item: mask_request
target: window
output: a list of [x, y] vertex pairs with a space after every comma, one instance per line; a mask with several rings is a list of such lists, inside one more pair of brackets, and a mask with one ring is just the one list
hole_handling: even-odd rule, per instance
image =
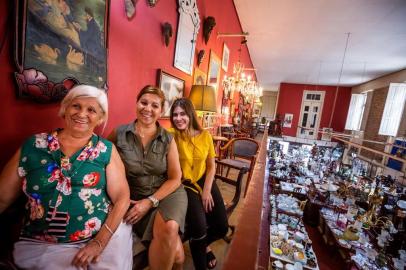
[[378, 134], [392, 136], [396, 136], [397, 134], [401, 119], [406, 99], [406, 84], [398, 83], [391, 83], [389, 89], [385, 104], [383, 115], [381, 120], [380, 127]]
[[320, 100], [321, 98], [321, 94], [306, 94], [306, 100]]
[[345, 129], [350, 130], [360, 130], [361, 123], [364, 110], [367, 96], [366, 94], [352, 94], [350, 104], [349, 111], [348, 111]]

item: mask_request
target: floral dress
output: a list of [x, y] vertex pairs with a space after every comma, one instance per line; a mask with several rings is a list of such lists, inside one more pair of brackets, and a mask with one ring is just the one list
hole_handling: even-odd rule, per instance
[[110, 162], [112, 143], [93, 134], [87, 145], [69, 158], [62, 153], [56, 131], [51, 134], [43, 133], [32, 136], [24, 143], [22, 147], [18, 171], [19, 176], [23, 179], [22, 189], [28, 199], [26, 207], [26, 217], [20, 239], [25, 240], [60, 243], [79, 242], [87, 241], [98, 232], [106, 217], [109, 210], [110, 201], [106, 192], [106, 166]]

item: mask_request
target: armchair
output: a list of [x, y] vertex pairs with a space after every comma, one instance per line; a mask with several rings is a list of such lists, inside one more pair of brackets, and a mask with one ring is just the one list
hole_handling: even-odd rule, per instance
[[[240, 169], [245, 168], [248, 170], [248, 174], [244, 196], [246, 195], [247, 189], [250, 182], [256, 159], [259, 150], [259, 146], [258, 142], [252, 139], [248, 138], [234, 138], [229, 141], [224, 147], [220, 147], [219, 162], [218, 163], [222, 165], [226, 164], [231, 166], [227, 166], [227, 171], [226, 176], [227, 178], [230, 168], [235, 167]], [[220, 173], [222, 173], [223, 166], [219, 167]]]

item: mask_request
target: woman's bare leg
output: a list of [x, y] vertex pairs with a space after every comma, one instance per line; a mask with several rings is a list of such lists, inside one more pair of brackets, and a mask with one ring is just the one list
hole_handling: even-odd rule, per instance
[[153, 238], [150, 245], [149, 250], [149, 266], [151, 270], [170, 270], [174, 266], [175, 260], [178, 250], [179, 240], [180, 242], [178, 231], [179, 233], [179, 226], [176, 222], [172, 220], [165, 222], [158, 210], [155, 216], [153, 228]]

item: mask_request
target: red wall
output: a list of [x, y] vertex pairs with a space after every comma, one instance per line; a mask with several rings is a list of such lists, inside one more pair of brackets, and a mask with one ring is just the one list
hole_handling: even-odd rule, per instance
[[[124, 1], [112, 0], [110, 4], [110, 18], [108, 64], [109, 103], [109, 121], [103, 134], [106, 135], [117, 125], [131, 121], [135, 116], [135, 98], [140, 89], [147, 84], [157, 84], [157, 69], [161, 69], [186, 81], [185, 97], [189, 94], [193, 76], [187, 74], [173, 67], [178, 17], [177, 1], [173, 0], [159, 1], [155, 8], [148, 7], [145, 1], [138, 1], [136, 8], [136, 16], [130, 21], [126, 19], [124, 8]], [[57, 116], [58, 104], [39, 104], [26, 100], [20, 100], [16, 98], [16, 86], [13, 78], [14, 66], [13, 54], [14, 20], [13, 1], [0, 1], [0, 46], [4, 39], [4, 45], [0, 53], [0, 79], [1, 83], [0, 98], [0, 121], [2, 128], [0, 135], [0, 169], [26, 137], [34, 133], [51, 130], [64, 125]], [[224, 41], [230, 49], [229, 76], [232, 71], [232, 65], [238, 58], [239, 38], [216, 38], [216, 32], [229, 32], [234, 33], [242, 31], [232, 0], [207, 0], [197, 1], [201, 22], [195, 51], [206, 50], [205, 58], [199, 68], [207, 73], [211, 49], [221, 60]], [[208, 16], [214, 16], [217, 24], [214, 29], [207, 45], [203, 42], [203, 19]], [[174, 32], [169, 47], [164, 47], [160, 25], [166, 21], [172, 25]], [[241, 60], [247, 68], [253, 66], [247, 49], [244, 45], [241, 56]], [[218, 112], [220, 112], [222, 89], [218, 93]], [[165, 127], [169, 125], [169, 120], [161, 120]], [[221, 80], [225, 74], [221, 71]]]
[[[283, 127], [283, 134], [296, 137], [296, 134], [298, 125], [303, 94], [304, 90], [310, 90], [325, 91], [324, 104], [323, 103], [322, 117], [320, 121], [320, 129], [324, 127], [328, 127], [333, 108], [335, 94], [337, 90], [336, 86], [313, 85], [303, 84], [281, 83], [279, 92], [277, 108], [277, 114], [281, 114], [282, 118], [285, 113], [290, 113], [294, 115], [291, 129], [289, 128]], [[351, 97], [351, 87], [339, 87], [331, 127], [336, 131], [342, 132], [344, 129], [350, 101]]]

